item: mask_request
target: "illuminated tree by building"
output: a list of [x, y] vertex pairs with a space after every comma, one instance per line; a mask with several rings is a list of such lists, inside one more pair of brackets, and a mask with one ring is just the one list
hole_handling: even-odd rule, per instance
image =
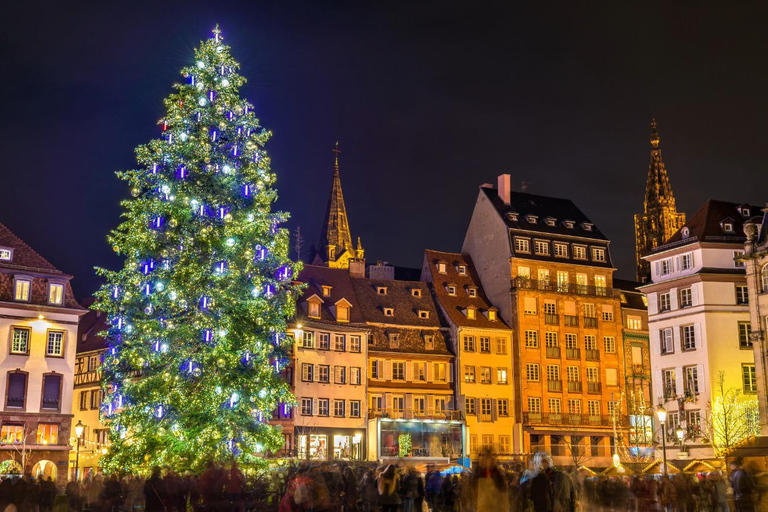
[[238, 94], [245, 81], [217, 29], [195, 52], [195, 62], [181, 71], [185, 79], [165, 101], [166, 113], [160, 123], [163, 135], [136, 149], [139, 168], [117, 173], [129, 185], [132, 198], [124, 201], [123, 221], [108, 238], [116, 253], [125, 258], [124, 267], [119, 271], [96, 270], [107, 281], [98, 293], [95, 308], [108, 312], [111, 324], [107, 336], [110, 347], [103, 364], [106, 395], [101, 411], [110, 425], [111, 449], [101, 462], [105, 470], [134, 470], [164, 463], [181, 470], [201, 468], [208, 459], [252, 461], [257, 453], [280, 448], [283, 436], [266, 422], [278, 403], [294, 401], [280, 373], [286, 364], [290, 338], [285, 336], [286, 320], [294, 315], [297, 290], [291, 278], [300, 270], [288, 259], [289, 233], [279, 226], [288, 219], [287, 214], [272, 211], [275, 178], [264, 146], [271, 134], [260, 126], [250, 104]]
[[743, 396], [739, 388], [725, 388], [725, 373], [720, 371], [716, 389], [717, 393], [710, 405], [710, 414], [708, 420], [712, 444], [716, 456], [722, 456], [732, 448], [751, 436], [760, 435], [759, 409], [756, 397], [749, 397]]

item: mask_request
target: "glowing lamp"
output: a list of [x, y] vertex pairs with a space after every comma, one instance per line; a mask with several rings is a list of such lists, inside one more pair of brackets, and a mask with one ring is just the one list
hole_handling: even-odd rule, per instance
[[683, 440], [685, 435], [685, 432], [680, 425], [679, 425], [675, 431], [677, 437], [680, 442], [682, 443]]
[[75, 426], [75, 430], [76, 436], [79, 440], [82, 436], [84, 431], [85, 426], [83, 425], [81, 420], [80, 419], [76, 425]]
[[656, 410], [656, 414], [658, 418], [659, 421], [662, 425], [665, 424], [667, 416], [667, 412], [663, 405], [659, 405], [657, 409]]

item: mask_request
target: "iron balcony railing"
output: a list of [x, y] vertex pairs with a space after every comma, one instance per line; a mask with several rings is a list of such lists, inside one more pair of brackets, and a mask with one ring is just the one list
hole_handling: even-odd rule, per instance
[[597, 328], [598, 324], [598, 320], [597, 317], [584, 317], [584, 327], [587, 328]]
[[586, 360], [593, 361], [599, 361], [600, 359], [600, 354], [599, 350], [595, 349], [587, 349], [585, 350]]
[[562, 392], [562, 381], [560, 380], [548, 380], [548, 390], [551, 391]]
[[602, 389], [601, 384], [600, 382], [588, 382], [588, 388], [587, 388], [589, 393], [601, 393]]
[[582, 392], [582, 382], [580, 381], [568, 381], [568, 391], [571, 392]]
[[545, 324], [550, 325], [559, 325], [559, 314], [545, 313], [544, 317], [545, 319]]
[[517, 277], [512, 280], [512, 287], [519, 289], [534, 289], [559, 293], [577, 294], [604, 297], [619, 297], [621, 291], [603, 287], [599, 287], [569, 283], [558, 283], [553, 281], [537, 280]]
[[578, 318], [578, 316], [572, 315], [564, 315], [564, 320], [566, 328], [567, 327], [578, 327], [579, 323]]
[[549, 358], [559, 359], [561, 356], [560, 347], [554, 346], [556, 347], [546, 347], [546, 357]]
[[581, 357], [579, 348], [566, 348], [566, 358], [570, 360], [580, 360]]
[[[601, 415], [595, 416], [584, 414], [537, 413], [523, 412], [523, 423], [529, 425], [561, 425], [584, 426], [593, 426], [612, 427], [614, 423], [613, 417], [609, 415]], [[618, 426], [626, 424], [626, 416], [616, 416], [616, 426]]]
[[383, 409], [373, 408], [368, 411], [369, 418], [380, 418], [403, 419], [409, 420], [418, 419], [460, 420], [463, 419], [460, 411], [441, 409], [403, 409], [389, 408]]

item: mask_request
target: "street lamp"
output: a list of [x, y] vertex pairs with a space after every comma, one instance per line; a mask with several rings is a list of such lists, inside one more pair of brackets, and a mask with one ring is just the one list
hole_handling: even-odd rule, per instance
[[678, 439], [682, 446], [682, 443], [685, 436], [685, 432], [682, 428], [681, 426], [678, 426], [675, 432]]
[[85, 427], [80, 419], [75, 426], [75, 430], [77, 442], [76, 453], [76, 464], [75, 481], [78, 481], [79, 477], [79, 459], [80, 441], [84, 431]]
[[666, 443], [666, 426], [667, 410], [660, 403], [656, 410], [656, 414], [660, 423], [662, 427], [662, 438], [664, 473], [665, 477], [667, 474], [667, 466]]

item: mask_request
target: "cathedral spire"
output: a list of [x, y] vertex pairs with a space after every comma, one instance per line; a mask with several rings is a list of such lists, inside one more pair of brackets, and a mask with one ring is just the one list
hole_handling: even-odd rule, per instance
[[675, 201], [668, 175], [661, 157], [660, 142], [656, 120], [653, 119], [651, 125], [651, 135], [650, 139], [651, 147], [651, 155], [648, 174], [644, 205], [644, 212], [647, 213], [655, 208], [667, 206], [675, 210]]
[[328, 266], [346, 268], [349, 260], [356, 257], [356, 252], [353, 245], [340, 179], [339, 160], [339, 144], [337, 141], [333, 151], [335, 153], [333, 178], [331, 192], [323, 225], [320, 243], [320, 257]]

